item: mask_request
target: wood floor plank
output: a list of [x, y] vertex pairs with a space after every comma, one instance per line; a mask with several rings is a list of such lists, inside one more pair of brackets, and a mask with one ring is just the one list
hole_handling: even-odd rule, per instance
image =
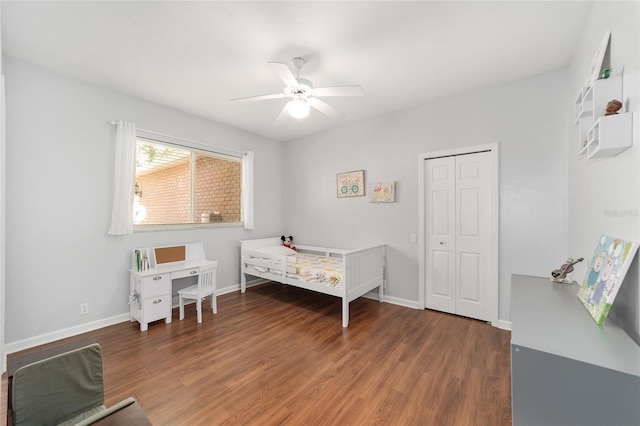
[[[336, 298], [274, 283], [249, 288], [245, 294], [231, 293], [218, 298], [218, 315], [212, 315], [209, 302], [205, 302], [203, 323], [197, 324], [194, 304], [186, 306], [186, 319], [180, 322], [175, 309], [171, 325], [161, 321], [150, 324], [149, 331], [140, 332], [137, 323], [121, 323], [66, 340], [91, 336], [103, 347], [105, 391], [107, 406], [134, 394], [154, 425], [334, 425], [424, 425], [511, 424], [509, 333], [478, 321], [437, 312], [417, 310], [361, 298], [350, 304], [350, 327], [342, 329], [340, 300]], [[23, 352], [42, 350], [62, 342], [55, 342]], [[6, 414], [6, 399], [1, 409]]]

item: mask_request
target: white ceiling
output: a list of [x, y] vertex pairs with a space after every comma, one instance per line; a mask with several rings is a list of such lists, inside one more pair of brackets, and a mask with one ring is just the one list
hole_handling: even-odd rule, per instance
[[[1, 2], [3, 54], [26, 60], [71, 76], [175, 108], [276, 140], [288, 140], [478, 89], [568, 66], [593, 2], [566, 1], [500, 2], [471, 1], [373, 2], [85, 2]], [[284, 84], [268, 68], [267, 61], [287, 62], [297, 55], [308, 61], [299, 75], [319, 86], [360, 84], [366, 95], [361, 98], [323, 98], [347, 116], [335, 120], [312, 110], [309, 117], [279, 126], [272, 124], [286, 102], [286, 98], [253, 103], [229, 104], [228, 99], [281, 92]]]

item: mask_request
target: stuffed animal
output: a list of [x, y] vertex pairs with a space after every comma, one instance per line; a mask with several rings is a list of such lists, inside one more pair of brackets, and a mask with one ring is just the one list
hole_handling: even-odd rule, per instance
[[293, 245], [292, 240], [293, 242], [293, 238], [292, 236], [284, 237], [286, 236], [281, 236], [281, 240], [283, 241], [283, 245], [286, 247], [293, 249], [291, 250], [296, 250], [296, 247]]

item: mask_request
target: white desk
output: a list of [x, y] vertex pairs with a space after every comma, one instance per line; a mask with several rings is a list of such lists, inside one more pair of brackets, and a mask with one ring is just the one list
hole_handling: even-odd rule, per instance
[[[140, 331], [147, 331], [148, 323], [165, 318], [165, 323], [171, 323], [172, 317], [172, 280], [198, 275], [201, 267], [215, 263], [204, 258], [204, 251], [201, 243], [184, 245], [185, 260], [181, 260], [163, 263], [156, 263], [156, 253], [158, 253], [158, 261], [161, 257], [159, 250], [165, 249], [164, 247], [137, 249], [148, 262], [150, 266], [147, 270], [138, 270], [135, 250], [132, 256], [132, 267], [130, 271], [130, 320], [140, 322]], [[177, 246], [167, 248], [173, 249]]]

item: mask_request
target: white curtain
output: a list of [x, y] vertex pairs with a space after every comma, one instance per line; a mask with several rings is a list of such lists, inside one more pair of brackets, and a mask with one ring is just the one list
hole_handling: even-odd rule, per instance
[[248, 151], [243, 153], [242, 168], [242, 197], [244, 229], [254, 229], [254, 152]]
[[116, 133], [115, 148], [114, 185], [113, 203], [110, 228], [107, 234], [114, 235], [133, 234], [133, 215], [135, 171], [136, 129], [134, 124], [123, 121], [118, 121]]

